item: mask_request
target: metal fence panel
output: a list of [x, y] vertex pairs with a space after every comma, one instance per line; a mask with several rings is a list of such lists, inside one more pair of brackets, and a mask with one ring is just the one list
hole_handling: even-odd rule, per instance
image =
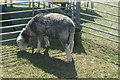
[[[1, 20], [0, 23], [5, 23], [19, 21], [28, 20], [32, 18], [36, 13], [36, 12], [39, 13], [42, 11], [47, 12], [52, 12], [49, 10], [56, 10], [58, 9], [60, 13], [64, 14], [70, 17], [75, 21], [76, 25], [76, 26], [80, 28], [79, 26], [86, 27], [84, 28], [90, 29], [103, 33], [116, 37], [120, 37], [116, 32], [116, 34], [102, 30], [94, 28], [89, 26], [85, 26], [85, 25], [79, 23], [82, 21], [97, 25], [113, 30], [118, 31], [120, 31], [120, 29], [116, 28], [117, 27], [110, 26], [103, 24], [99, 23], [83, 18], [82, 19], [80, 15], [83, 15], [87, 17], [98, 18], [96, 19], [104, 20], [110, 22], [117, 23], [115, 24], [120, 24], [120, 22], [115, 20], [105, 18], [91, 14], [79, 11], [82, 9], [90, 10], [91, 12], [93, 11], [105, 14], [106, 15], [108, 15], [113, 16], [117, 18], [120, 17], [120, 15], [111, 13], [108, 12], [95, 9], [93, 9], [93, 7], [95, 6], [91, 5], [92, 8], [90, 8], [89, 8], [87, 3], [87, 6], [80, 5], [83, 3], [81, 2], [76, 2], [78, 3], [73, 2], [68, 4], [67, 5], [66, 7], [59, 5], [61, 4], [57, 4], [50, 2], [45, 2], [47, 3], [43, 2], [35, 1], [34, 0], [32, 1], [19, 2], [7, 3], [0, 4], [0, 6], [9, 5], [13, 5], [30, 3], [33, 6], [28, 9], [30, 10], [25, 10], [21, 9], [23, 10], [12, 11], [4, 12], [0, 13], [0, 17], [2, 15], [13, 15], [18, 14], [31, 13], [31, 17], [26, 17], [20, 18], [22, 17], [11, 19], [11, 18], [9, 19]], [[3, 29], [13, 28], [17, 28], [23, 26], [27, 25], [25, 24], [27, 23], [22, 23], [18, 24], [9, 25], [1, 27], [0, 26], [0, 30]], [[120, 6], [110, 4], [106, 3], [98, 2], [94, 2], [94, 5], [95, 3], [99, 4], [112, 7], [116, 8], [120, 8]], [[3, 36], [1, 35], [6, 35], [11, 34], [18, 33], [21, 31], [17, 30], [19, 31], [13, 31], [2, 33], [0, 35]], [[119, 43], [119, 41], [112, 39], [114, 40], [107, 38], [98, 36], [98, 37], [106, 39], [114, 42]], [[82, 32], [87, 33], [92, 35], [97, 36], [98, 34], [87, 32], [82, 30]], [[14, 40], [16, 38], [12, 39], [4, 40], [0, 41], [0, 42], [4, 41], [3, 42]], [[62, 8], [68, 9], [68, 11], [62, 10]], [[36, 6], [37, 3], [39, 6]], [[41, 5], [43, 6], [41, 8], [40, 4]], [[91, 3], [92, 5], [93, 4], [93, 2]]]
[[[61, 9], [64, 8], [66, 9], [68, 7], [64, 7], [59, 4], [55, 4], [51, 2], [50, 3], [48, 2], [43, 2], [31, 0], [32, 1], [28, 0], [30, 1], [20, 1], [14, 2], [14, 1], [11, 3], [4, 3], [0, 4], [1, 7], [2, 5], [4, 9], [4, 5], [8, 5], [6, 6], [12, 5], [13, 9], [14, 8], [13, 6], [17, 5], [30, 3], [32, 6], [33, 7], [28, 6], [30, 7], [29, 10], [27, 9], [24, 10], [24, 9], [12, 11], [9, 11], [1, 12], [0, 15], [4, 17], [4, 15], [14, 15], [12, 16], [19, 14], [17, 15], [27, 13], [31, 13], [31, 17], [26, 17], [20, 18], [22, 17], [13, 18], [5, 19], [0, 21], [0, 23], [6, 23], [4, 24], [9, 23], [10, 23], [18, 21], [19, 22], [19, 21], [28, 20], [32, 18], [36, 13], [40, 13], [41, 11], [48, 12], [52, 12], [49, 10], [59, 10], [60, 13], [67, 15], [71, 17], [75, 16], [74, 15], [74, 11], [71, 9], [75, 9], [72, 7], [76, 7], [74, 3], [74, 6], [73, 3], [69, 3], [69, 5], [71, 8], [70, 7], [69, 12], [66, 12]], [[16, 24], [8, 25], [0, 27], [0, 30], [3, 30], [3, 31], [0, 35], [1, 36], [8, 35], [17, 34], [21, 31], [19, 30], [17, 30], [13, 31], [15, 30], [4, 32], [4, 30], [12, 29], [10, 28], [15, 29], [17, 29], [21, 27], [21, 26], [25, 26], [27, 24], [25, 23], [20, 23], [21, 24]], [[13, 41], [17, 38], [15, 37], [14, 37], [10, 39], [4, 39], [0, 41], [1, 42], [6, 42]], [[36, 6], [36, 2], [37, 4], [40, 6]]]
[[[87, 26], [82, 24], [79, 25], [88, 29], [90, 29], [103, 33], [108, 34], [112, 36], [120, 38], [119, 34], [118, 36], [118, 31], [120, 31], [120, 30], [117, 26], [117, 29], [115, 26], [114, 28], [112, 24], [112, 26], [108, 26], [108, 25], [95, 22], [84, 18], [80, 18], [80, 21], [88, 22], [88, 23], [101, 26], [101, 28], [104, 27], [112, 30], [116, 30], [117, 31], [116, 35], [115, 33], [108, 32], [110, 31], [105, 31], [101, 29], [97, 29], [97, 26], [96, 28]], [[83, 6], [82, 4], [81, 8], [84, 9], [86, 9], [86, 11], [90, 11], [93, 12], [94, 11], [95, 12], [104, 14], [109, 16], [113, 16], [117, 18], [119, 18], [120, 16], [119, 14], [115, 14], [105, 11], [94, 9], [87, 6]], [[85, 15], [83, 16], [95, 18], [106, 21], [117, 24], [117, 25], [120, 24], [119, 20], [116, 21], [116, 20], [109, 19], [94, 15], [89, 13], [81, 12], [80, 11], [80, 15]], [[95, 33], [82, 30], [82, 32], [87, 33], [91, 35], [99, 37], [113, 42], [120, 44], [120, 42], [117, 40], [112, 39], [108, 38], [105, 36], [98, 35], [98, 33]], [[94, 2], [94, 4], [97, 3], [95, 4], [100, 4], [106, 6], [106, 7], [109, 6], [117, 9], [120, 8], [120, 6], [119, 5], [115, 5], [101, 2], [96, 2], [98, 1]]]

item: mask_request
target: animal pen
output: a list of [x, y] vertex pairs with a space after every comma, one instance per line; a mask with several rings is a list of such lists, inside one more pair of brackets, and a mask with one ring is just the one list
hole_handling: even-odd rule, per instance
[[[0, 67], [2, 68], [6, 68], [5, 71], [3, 69], [3, 73], [7, 74], [6, 69], [11, 70], [8, 68], [14, 67], [18, 64], [19, 64], [17, 60], [19, 53], [17, 53], [19, 50], [16, 45], [16, 38], [20, 32], [22, 28], [24, 28], [29, 20], [35, 15], [39, 13], [60, 13], [69, 16], [75, 23], [77, 28], [81, 29], [81, 32], [76, 34], [75, 38], [78, 40], [76, 44], [78, 45], [76, 46], [78, 50], [75, 49], [75, 53], [78, 51], [80, 51], [80, 53], [90, 53], [91, 57], [93, 55], [98, 57], [99, 53], [103, 53], [102, 56], [107, 52], [108, 48], [106, 47], [103, 50], [103, 52], [99, 52], [96, 54], [91, 54], [96, 50], [103, 47], [99, 44], [105, 45], [103, 44], [111, 46], [114, 45], [113, 47], [117, 47], [114, 49], [117, 49], [118, 45], [120, 44], [119, 39], [120, 35], [119, 37], [118, 33], [120, 30], [118, 27], [119, 23], [120, 25], [119, 18], [120, 16], [118, 12], [120, 7], [119, 5], [120, 3], [118, 2], [116, 2], [117, 4], [106, 3], [102, 2], [90, 2], [92, 1], [87, 2], [83, 1], [79, 2], [70, 0], [67, 2], [51, 2], [41, 1], [31, 0], [33, 1], [28, 0], [24, 1], [16, 0], [10, 0], [10, 2], [1, 2], [0, 7], [1, 7], [1, 11], [0, 16], [2, 20], [0, 20], [1, 25], [0, 30], [1, 31], [0, 34], [1, 39], [0, 42], [2, 47], [0, 48], [1, 54], [0, 52], [1, 63], [0, 61], [1, 66]], [[111, 54], [107, 55], [108, 56], [103, 58], [107, 61], [109, 61], [110, 58], [111, 63], [115, 64], [115, 66], [118, 65], [118, 50], [116, 50], [110, 48], [111, 50], [110, 49]], [[62, 78], [66, 78], [66, 76], [63, 77], [63, 75], [58, 75], [57, 73], [53, 73], [48, 70], [48, 73], [51, 73], [58, 77]], [[79, 78], [81, 78], [79, 74], [76, 72], [72, 78], [75, 78], [76, 75]], [[116, 70], [116, 75], [114, 76], [107, 76], [111, 78], [113, 77], [116, 78], [118, 77], [117, 72], [117, 68]], [[9, 76], [2, 75], [2, 77], [14, 77], [13, 75]], [[88, 48], [85, 48], [84, 44], [85, 45], [89, 45]], [[102, 9], [98, 7], [100, 6], [104, 6]], [[28, 51], [32, 49], [29, 46]], [[17, 77], [22, 77], [17, 74], [16, 73]], [[112, 12], [110, 9], [115, 10], [117, 10]], [[87, 76], [86, 78], [88, 78], [91, 76]], [[112, 52], [116, 54], [113, 55]], [[85, 79], [85, 77], [87, 75], [83, 76]], [[101, 78], [101, 76], [97, 76], [100, 78]], [[92, 39], [92, 41], [89, 40]], [[67, 76], [68, 78], [70, 77], [68, 76]], [[95, 45], [96, 43], [96, 47]], [[89, 48], [90, 46], [90, 50]], [[114, 59], [113, 57], [114, 55]]]

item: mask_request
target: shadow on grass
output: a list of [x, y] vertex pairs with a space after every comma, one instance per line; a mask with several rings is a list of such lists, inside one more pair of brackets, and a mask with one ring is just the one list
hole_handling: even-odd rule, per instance
[[[75, 41], [74, 39], [75, 45], [74, 46], [73, 53], [81, 54], [82, 53], [87, 54], [84, 47], [82, 43], [82, 38], [81, 37], [82, 33], [81, 32], [76, 34], [75, 35]], [[65, 51], [61, 43], [58, 39], [55, 39], [49, 38], [50, 42], [50, 46], [49, 49], [55, 50], [59, 50], [64, 52]], [[30, 42], [30, 47], [37, 48], [37, 38], [35, 37], [33, 37]], [[42, 48], [43, 48], [47, 49], [45, 47], [45, 43], [46, 42], [42, 41]]]
[[34, 66], [39, 68], [46, 72], [47, 73], [51, 74], [58, 77], [59, 78], [76, 78], [77, 75], [74, 63], [74, 59], [72, 63], [68, 63], [62, 60], [51, 57], [50, 57], [46, 54], [48, 54], [48, 49], [46, 49], [44, 53], [45, 54], [38, 53], [40, 54], [33, 54], [26, 52], [18, 52], [17, 54], [18, 58], [25, 58], [29, 60]]

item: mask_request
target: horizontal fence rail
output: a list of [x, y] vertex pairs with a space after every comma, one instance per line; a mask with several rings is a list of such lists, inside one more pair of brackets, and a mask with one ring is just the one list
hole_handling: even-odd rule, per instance
[[24, 20], [31, 19], [33, 17], [30, 17], [26, 18], [22, 18], [14, 19], [4, 20], [0, 21], [0, 23], [12, 21]]
[[[6, 12], [0, 13], [0, 15], [9, 14], [21, 13], [28, 12], [32, 12], [33, 10], [21, 10], [23, 11], [18, 11], [10, 12]], [[33, 11], [38, 11], [49, 10], [58, 9], [60, 8], [48, 8], [44, 9], [33, 9], [35, 10]]]
[[120, 8], [120, 6], [113, 5], [105, 3], [99, 2], [94, 2], [97, 3], [109, 6], [113, 7]]
[[82, 30], [82, 32], [87, 33], [91, 35], [99, 37], [113, 42], [120, 44], [120, 42], [117, 41], [112, 39], [109, 39], [105, 37], [101, 36], [97, 34], [92, 33], [85, 31]]
[[117, 37], [120, 37], [119, 35], [114, 35], [116, 34], [111, 33], [101, 30], [90, 27], [80, 24], [80, 26], [84, 26], [83, 27], [91, 29], [97, 31], [107, 34]]
[[31, 3], [35, 2], [33, 3], [37, 2], [41, 2], [39, 1], [23, 1], [25, 2], [20, 2], [8, 3], [4, 3], [0, 4], [1, 6], [4, 5], [10, 5], [13, 4], [11, 5], [18, 4], [27, 3]]
[[16, 27], [14, 28], [22, 26], [26, 26], [28, 24], [19, 24], [17, 25], [8, 26], [0, 27], [0, 29], [3, 29], [12, 28]]
[[5, 33], [1, 33], [0, 36], [6, 35], [15, 34], [21, 32], [21, 30], [19, 31], [9, 32]]
[[93, 9], [81, 6], [81, 8], [83, 8], [94, 11], [106, 14], [118, 17], [120, 17], [120, 15], [110, 13], [106, 12], [105, 12], [98, 10]]
[[88, 16], [101, 19], [104, 20], [116, 23], [120, 23], [120, 22], [108, 19], [100, 17], [94, 15], [86, 14], [81, 12], [80, 14], [87, 16]]
[[120, 29], [111, 27], [103, 24], [98, 23], [88, 20], [81, 18], [80, 19], [80, 20], [84, 21], [98, 25], [102, 26], [103, 27], [109, 28], [115, 30], [120, 31]]
[[17, 40], [15, 39], [17, 38], [11, 38], [13, 39], [9, 39], [0, 41], [0, 43], [8, 42], [13, 41]]

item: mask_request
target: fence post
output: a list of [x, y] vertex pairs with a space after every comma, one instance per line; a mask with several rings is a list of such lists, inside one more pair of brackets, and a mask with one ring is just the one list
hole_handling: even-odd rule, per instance
[[[2, 51], [2, 47], [0, 47], [0, 55], [1, 59], [0, 57], [0, 62], [2, 62], [2, 53], [1, 55]], [[2, 6], [0, 4], [0, 13], [2, 13]], [[2, 35], [0, 35], [0, 41], [2, 41]], [[3, 65], [1, 63], [0, 68], [3, 68]], [[2, 15], [0, 15], [0, 20], [2, 20]], [[0, 74], [2, 74], [3, 73], [1, 69], [0, 70]], [[2, 27], [2, 23], [0, 23], [0, 27]], [[0, 33], [2, 33], [2, 29], [0, 29]], [[0, 46], [2, 46], [2, 42], [0, 42]]]
[[29, 4], [28, 2], [29, 5], [29, 8], [31, 8], [31, 0], [29, 0]]
[[[2, 8], [2, 5], [0, 5], [0, 13], [2, 13], [3, 10], [2, 10], [3, 8]], [[2, 20], [2, 17], [3, 15], [0, 15], [0, 22]], [[0, 27], [2, 27], [2, 23], [0, 23]], [[0, 29], [0, 33], [3, 33], [1, 32], [2, 29]], [[0, 37], [1, 37], [1, 36]], [[1, 38], [0, 38], [1, 39]]]
[[48, 2], [48, 7], [51, 8], [51, 4], [52, 3]]
[[[13, 4], [10, 4], [10, 8], [11, 7], [13, 7]], [[10, 3], [14, 2], [11, 0], [10, 0]]]
[[[80, 2], [76, 2], [76, 11], [75, 18], [76, 16], [75, 21], [76, 28], [78, 28], [79, 30], [80, 24]], [[75, 47], [78, 43], [78, 41], [80, 37], [78, 36], [80, 36], [79, 31], [77, 31], [79, 32], [75, 31], [75, 35], [74, 39]]]
[[94, 3], [95, 2], [91, 1], [91, 6], [92, 10], [94, 7]]
[[46, 4], [44, 0], [43, 3], [43, 8], [47, 7], [45, 6]]
[[75, 24], [76, 22], [76, 27], [78, 28], [80, 24], [80, 2], [76, 2], [76, 19]]
[[40, 8], [40, 2], [38, 2], [38, 8]]
[[72, 20], [74, 20], [74, 18], [75, 6], [74, 1], [72, 0], [71, 2], [71, 6], [74, 6], [70, 8], [72, 9]]
[[[120, 15], [120, 7], [118, 9], [118, 15]], [[120, 29], [120, 23], [118, 23], [118, 29]], [[120, 1], [118, 2], [118, 6], [120, 6]], [[118, 17], [118, 21], [120, 21], [120, 17]], [[118, 35], [120, 35], [120, 31], [118, 31]], [[120, 41], [120, 38], [118, 38], [118, 41]], [[120, 46], [117, 48], [120, 49]], [[120, 45], [120, 44], [119, 43], [119, 45]], [[120, 55], [119, 56], [120, 58]], [[119, 73], [120, 73], [120, 72], [119, 71]]]
[[[0, 13], [2, 13], [2, 5], [0, 5]], [[2, 20], [2, 15], [0, 15], [0, 22]], [[2, 35], [0, 35], [0, 41], [2, 41]], [[2, 23], [0, 23], [0, 27], [2, 27]], [[2, 29], [0, 29], [0, 33], [2, 33]], [[0, 46], [2, 46], [2, 43], [0, 42]], [[1, 50], [0, 50], [0, 53], [1, 53]], [[0, 61], [1, 61], [1, 58]], [[1, 56], [1, 54], [0, 55]], [[1, 49], [1, 48], [0, 48]]]
[[[5, 0], [5, 3], [8, 3], [7, 2], [7, 0]], [[6, 7], [8, 6], [5, 4], [5, 8]]]
[[34, 16], [34, 0], [32, 0], [32, 16]]

